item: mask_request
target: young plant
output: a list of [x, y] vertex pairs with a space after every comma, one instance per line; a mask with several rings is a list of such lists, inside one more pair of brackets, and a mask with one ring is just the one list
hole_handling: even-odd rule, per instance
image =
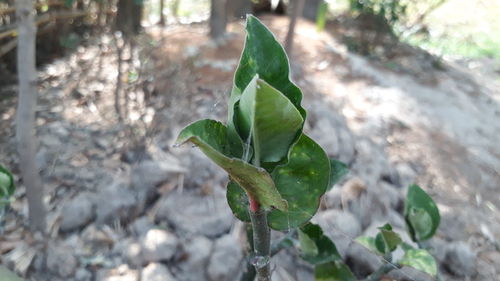
[[11, 198], [13, 195], [15, 191], [15, 186], [12, 174], [6, 169], [2, 166], [0, 164], [0, 234], [2, 231], [2, 227], [1, 227], [3, 219], [3, 216], [5, 212], [5, 209], [7, 206], [11, 202]]
[[[322, 231], [320, 227], [309, 222], [318, 209], [321, 196], [348, 172], [344, 164], [329, 158], [319, 145], [302, 132], [307, 113], [301, 106], [302, 92], [289, 78], [289, 65], [287, 55], [272, 33], [255, 17], [248, 15], [246, 25], [247, 35], [243, 52], [235, 74], [233, 87], [228, 104], [228, 119], [226, 124], [213, 120], [200, 120], [188, 126], [181, 131], [177, 140], [178, 145], [187, 142], [193, 143], [208, 157], [227, 172], [230, 180], [227, 186], [227, 201], [236, 218], [252, 224], [248, 235], [253, 242], [251, 248], [253, 252], [249, 258], [249, 268], [241, 280], [254, 280], [256, 274], [258, 281], [271, 280], [270, 257], [282, 248], [298, 245], [302, 258], [315, 266], [315, 280], [356, 280], [350, 270], [343, 262], [334, 244]], [[289, 231], [284, 239], [271, 246], [270, 235], [271, 229], [278, 231]], [[414, 203], [409, 209], [414, 208], [418, 214], [422, 206]], [[395, 242], [391, 242], [389, 250], [394, 247]]]

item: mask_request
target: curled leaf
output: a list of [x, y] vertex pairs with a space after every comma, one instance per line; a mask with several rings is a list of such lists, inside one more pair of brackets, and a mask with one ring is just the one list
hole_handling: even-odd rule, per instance
[[229, 157], [229, 143], [227, 139], [227, 129], [222, 123], [212, 120], [200, 120], [188, 126], [181, 131], [177, 140], [177, 144], [181, 144], [189, 141], [198, 146], [203, 153], [219, 166], [227, 172], [232, 180], [236, 182], [262, 206], [269, 209], [274, 208], [285, 211], [287, 210], [287, 202], [281, 196], [277, 190], [271, 177], [264, 169], [254, 166], [240, 159]]

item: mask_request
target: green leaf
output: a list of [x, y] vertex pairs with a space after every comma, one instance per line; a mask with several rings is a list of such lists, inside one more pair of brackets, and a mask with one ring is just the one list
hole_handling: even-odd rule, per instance
[[318, 248], [314, 240], [309, 237], [306, 233], [299, 229], [298, 231], [298, 235], [300, 244], [300, 249], [303, 255], [308, 256], [317, 256], [319, 252]]
[[386, 224], [378, 229], [381, 231], [377, 234], [377, 235], [375, 239], [375, 245], [378, 251], [384, 254], [387, 254], [395, 250], [400, 243], [402, 243], [402, 240], [398, 234], [392, 231], [392, 227], [390, 224]]
[[328, 189], [331, 189], [337, 183], [346, 175], [347, 175], [349, 171], [347, 165], [340, 161], [339, 161], [332, 158], [329, 159], [331, 168], [330, 175], [330, 180]]
[[257, 163], [266, 162], [279, 162], [282, 158], [286, 157], [291, 146], [296, 139], [302, 128], [304, 120], [293, 104], [280, 92], [264, 81], [260, 79], [255, 75], [243, 92], [239, 102], [238, 121], [237, 128], [242, 139], [247, 139], [250, 133], [254, 150], [254, 156], [257, 160]]
[[[288, 202], [288, 211], [273, 210], [268, 214], [268, 223], [270, 227], [276, 230], [285, 230], [298, 227], [309, 221], [316, 212], [319, 206], [320, 197], [325, 193], [329, 180], [329, 164], [327, 156], [320, 146], [303, 134], [298, 142], [293, 146], [289, 158], [289, 162], [284, 165], [276, 167], [275, 171], [271, 174], [277, 188], [282, 197]], [[248, 199], [244, 191], [236, 184], [229, 184], [227, 192], [228, 203], [236, 217], [243, 221], [249, 221], [248, 208]]]
[[378, 249], [376, 245], [375, 238], [367, 236], [359, 236], [354, 240], [363, 246], [367, 248], [372, 252], [378, 254], [382, 254]]
[[[235, 117], [241, 95], [252, 79], [257, 75], [288, 98], [300, 113], [304, 120], [306, 116], [306, 112], [301, 106], [302, 94], [299, 88], [289, 80], [289, 66], [288, 59], [284, 50], [274, 36], [258, 19], [253, 16], [248, 16], [246, 26], [247, 35], [245, 42], [245, 46], [240, 59], [239, 65], [235, 74], [234, 82], [228, 104], [228, 135], [230, 143], [235, 144], [242, 143], [242, 139], [237, 134], [235, 123]], [[242, 151], [232, 150], [232, 155], [239, 158], [242, 154]], [[232, 147], [237, 149], [237, 146]]]
[[408, 231], [413, 241], [421, 241], [429, 239], [435, 234], [440, 222], [440, 215], [437, 206], [431, 197], [417, 185], [414, 184], [409, 186], [407, 196], [405, 203], [404, 215]]
[[[308, 223], [300, 228], [300, 233], [308, 238], [308, 239], [303, 238], [301, 241], [301, 257], [308, 262], [314, 265], [321, 264], [329, 262], [337, 261], [341, 261], [342, 259], [336, 248], [335, 244], [325, 235], [319, 225]], [[312, 248], [310, 244], [312, 241], [315, 245], [317, 251]], [[306, 245], [302, 245], [302, 241], [306, 241]]]
[[319, 6], [318, 7], [316, 21], [316, 27], [318, 31], [323, 31], [325, 26], [326, 21], [326, 17], [328, 10], [328, 3], [326, 2], [321, 2]]
[[288, 211], [275, 210], [271, 211], [268, 216], [269, 225], [276, 230], [284, 230], [301, 226], [310, 220], [316, 212], [319, 206], [321, 197], [326, 191], [329, 183], [330, 167], [329, 161], [326, 154], [320, 146], [306, 135], [302, 134], [298, 141], [290, 151], [288, 163], [276, 167], [272, 173], [272, 177], [280, 194], [288, 203]]
[[0, 164], [0, 199], [5, 198], [7, 198], [13, 195], [15, 191], [15, 186], [13, 178], [11, 173], [6, 169], [2, 166]]
[[248, 208], [249, 204], [249, 200], [247, 195], [243, 189], [234, 181], [230, 181], [227, 186], [226, 199], [227, 197], [228, 204], [233, 213], [236, 217], [242, 221], [246, 222], [250, 222], [250, 216]]
[[1, 265], [0, 266], [0, 280], [5, 281], [23, 281], [25, 280], [19, 277], [13, 272], [11, 271], [7, 268]]
[[231, 179], [238, 183], [250, 195], [265, 208], [275, 208], [286, 211], [287, 207], [287, 202], [281, 196], [276, 188], [272, 179], [268, 173], [263, 169], [252, 165], [236, 158], [229, 157], [229, 143], [227, 139], [227, 129], [222, 123], [212, 120], [200, 120], [184, 128], [179, 135], [176, 143], [181, 144], [189, 141], [198, 146], [203, 153], [228, 173]]
[[423, 249], [410, 249], [406, 251], [403, 257], [399, 262], [399, 264], [409, 266], [435, 277], [437, 274], [437, 264], [433, 256], [427, 251]]
[[257, 73], [260, 79], [265, 81], [282, 93], [293, 103], [304, 119], [306, 115], [305, 111], [301, 106], [302, 94], [299, 88], [289, 80], [289, 65], [288, 58], [283, 48], [276, 39], [269, 29], [255, 17], [251, 15], [247, 17], [246, 28], [247, 34], [244, 48], [235, 77], [235, 85], [242, 92], [247, 86]]
[[339, 261], [334, 261], [318, 265], [315, 266], [314, 277], [316, 281], [356, 281], [356, 278], [347, 265], [345, 265], [342, 261], [338, 260]]

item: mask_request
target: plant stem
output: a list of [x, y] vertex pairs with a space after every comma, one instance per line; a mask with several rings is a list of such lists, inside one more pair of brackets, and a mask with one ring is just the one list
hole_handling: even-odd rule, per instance
[[364, 281], [377, 281], [381, 280], [382, 276], [386, 274], [395, 269], [399, 268], [400, 266], [396, 264], [387, 263], [382, 266], [376, 271], [367, 277]]
[[[276, 243], [271, 245], [271, 251], [270, 255], [271, 257], [279, 253], [280, 251], [292, 246], [293, 246], [294, 241], [293, 236], [297, 233], [293, 230], [290, 232], [284, 237], [281, 240]], [[255, 268], [251, 262], [249, 262], [248, 261], [246, 270], [245, 270], [240, 279], [240, 281], [253, 281], [255, 280], [256, 272]], [[252, 233], [247, 237], [253, 237]]]
[[250, 198], [250, 205], [254, 208], [251, 208], [250, 215], [251, 220], [253, 229], [253, 240], [254, 252], [255, 256], [253, 257], [251, 262], [255, 268], [257, 272], [257, 281], [271, 281], [270, 262], [270, 229], [267, 223], [267, 212], [262, 208], [255, 208], [256, 204], [253, 199], [254, 198]]

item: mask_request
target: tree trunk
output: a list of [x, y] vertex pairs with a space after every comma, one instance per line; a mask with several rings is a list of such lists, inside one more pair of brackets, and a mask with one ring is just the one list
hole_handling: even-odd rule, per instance
[[243, 19], [245, 18], [247, 14], [251, 14], [252, 12], [252, 2], [249, 0], [228, 0], [227, 3], [227, 15], [229, 16], [233, 16], [234, 18]]
[[32, 0], [16, 0], [16, 14], [18, 22], [18, 37], [17, 60], [19, 87], [19, 96], [16, 117], [16, 135], [20, 162], [19, 163], [23, 182], [26, 188], [26, 193], [28, 201], [30, 226], [33, 230], [45, 232], [45, 209], [43, 201], [43, 185], [35, 163], [36, 146], [35, 131], [35, 112], [37, 100], [37, 74], [35, 66], [35, 50], [36, 28], [34, 21], [34, 8]]
[[323, 0], [308, 0], [306, 6], [305, 4], [303, 10], [302, 15], [303, 17], [311, 21], [316, 21], [317, 17], [318, 9], [320, 5], [325, 1]]
[[288, 55], [290, 56], [292, 55], [293, 43], [295, 27], [298, 19], [301, 14], [304, 7], [304, 4], [305, 0], [294, 0], [293, 2], [292, 9], [292, 13], [290, 16], [290, 21], [287, 35], [285, 41], [285, 49]]
[[137, 2], [133, 0], [118, 0], [117, 7], [116, 24], [116, 28], [123, 33], [126, 38], [139, 33], [141, 29], [141, 24], [143, 9], [143, 4]]
[[212, 39], [217, 39], [224, 35], [226, 28], [227, 23], [226, 6], [226, 0], [211, 0], [210, 21], [209, 20], [210, 30], [210, 35]]
[[160, 2], [160, 6], [159, 8], [160, 12], [159, 17], [160, 15], [159, 25], [164, 26], [165, 26], [165, 17], [163, 12], [164, 8], [164, 4], [165, 0], [159, 0]]

